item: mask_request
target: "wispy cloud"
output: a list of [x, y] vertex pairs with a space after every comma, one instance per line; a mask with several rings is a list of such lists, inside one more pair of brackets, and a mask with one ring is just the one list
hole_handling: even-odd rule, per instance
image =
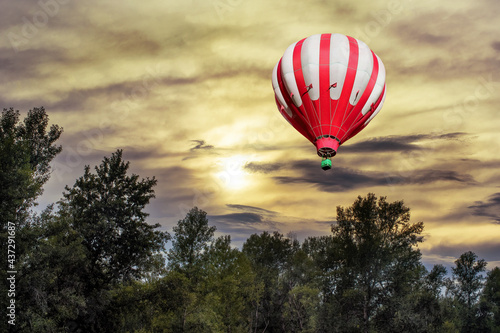
[[[394, 8], [389, 1], [263, 1], [226, 1], [223, 12], [210, 2], [200, 0], [132, 2], [117, 3], [90, 0], [84, 3], [75, 1], [4, 1], [0, 13], [0, 104], [25, 112], [35, 106], [45, 106], [53, 122], [65, 128], [61, 141], [64, 150], [54, 161], [55, 170], [45, 194], [59, 197], [65, 183], [70, 185], [82, 174], [84, 164], [95, 165], [118, 148], [124, 148], [124, 158], [131, 161], [131, 170], [143, 177], [154, 176], [158, 179], [157, 196], [149, 208], [150, 218], [170, 228], [194, 205], [206, 210], [220, 230], [242, 239], [252, 233], [267, 230], [295, 231], [302, 237], [328, 232], [333, 205], [351, 203], [359, 193], [365, 193], [374, 187], [385, 189], [396, 199], [408, 200], [415, 215], [436, 215], [430, 226], [464, 226], [469, 220], [499, 222], [498, 167], [499, 136], [496, 122], [500, 97], [500, 71], [498, 25], [483, 22], [499, 22], [500, 1], [462, 2], [447, 0], [430, 3], [403, 0]], [[320, 170], [314, 147], [283, 120], [276, 109], [270, 79], [272, 69], [289, 44], [310, 35], [323, 32], [342, 33], [362, 39], [383, 61], [387, 71], [387, 98], [382, 111], [362, 133], [341, 147], [330, 172]], [[233, 178], [241, 177], [245, 185], [238, 188], [227, 186]], [[21, 38], [18, 46], [8, 38], [10, 32]], [[488, 197], [466, 198], [479, 193], [496, 193]], [[59, 4], [58, 8], [44, 9], [42, 4]], [[429, 238], [433, 245], [440, 243], [436, 238]], [[493, 231], [497, 224], [486, 223]]]
[[205, 140], [192, 140], [190, 141], [195, 143], [195, 146], [190, 149], [190, 151], [203, 150], [209, 150], [215, 148], [213, 147], [215, 146], [206, 144]]
[[269, 216], [273, 216], [279, 213], [277, 213], [277, 212], [258, 207], [245, 205], [237, 204], [226, 204], [226, 208], [227, 207], [231, 209], [240, 210], [250, 212], [257, 214], [264, 214]]
[[489, 218], [493, 223], [500, 224], [500, 191], [490, 196], [484, 201], [477, 201], [472, 205], [467, 208], [472, 209], [472, 214], [477, 216], [481, 216]]
[[285, 166], [281, 163], [262, 163], [250, 162], [246, 164], [245, 163], [244, 169], [252, 173], [262, 173], [266, 174], [274, 172], [279, 170], [283, 168]]
[[273, 177], [279, 184], [312, 184], [316, 186], [321, 190], [327, 192], [344, 192], [360, 188], [364, 188], [376, 186], [388, 186], [407, 185], [411, 184], [420, 185], [428, 184], [440, 181], [448, 181], [469, 184], [474, 182], [473, 176], [466, 174], [461, 174], [455, 171], [447, 170], [421, 170], [415, 171], [407, 176], [402, 176], [395, 172], [396, 176], [390, 176], [390, 173], [367, 171], [338, 167], [334, 168], [334, 171], [328, 174], [318, 172], [318, 164], [307, 161], [298, 161], [291, 164], [302, 176], [279, 176]]
[[431, 140], [434, 141], [449, 139], [459, 139], [465, 137], [468, 133], [458, 132], [453, 133], [437, 134], [438, 135], [430, 134], [422, 134], [399, 136], [395, 136], [377, 137], [369, 139], [352, 144], [348, 144], [344, 147], [342, 147], [342, 153], [379, 152], [399, 152], [426, 149], [418, 143]]
[[[471, 242], [467, 243], [451, 244], [441, 244], [431, 247], [424, 252], [430, 252], [436, 255], [444, 257], [450, 257], [457, 258], [462, 254], [467, 251], [472, 251], [476, 253], [478, 257], [486, 260], [487, 261], [499, 261], [498, 253], [500, 253], [500, 243], [492, 241], [487, 241], [479, 243]], [[488, 269], [494, 268], [490, 266]]]

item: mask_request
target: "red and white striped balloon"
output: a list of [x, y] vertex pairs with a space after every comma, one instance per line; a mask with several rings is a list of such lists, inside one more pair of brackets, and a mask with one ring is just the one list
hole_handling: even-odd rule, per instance
[[383, 104], [386, 92], [385, 81], [385, 68], [379, 57], [363, 42], [351, 37], [340, 34], [317, 34], [301, 40], [289, 46], [273, 70], [272, 82], [279, 111], [292, 126], [315, 145], [319, 156], [328, 158], [335, 155], [339, 146], [362, 130], [380, 110]]

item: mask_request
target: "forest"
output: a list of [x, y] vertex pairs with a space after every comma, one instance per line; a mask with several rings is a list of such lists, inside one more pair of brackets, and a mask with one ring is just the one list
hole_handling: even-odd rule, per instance
[[0, 233], [2, 241], [1, 306], [3, 310], [1, 332], [334, 332], [500, 332], [500, 267], [491, 268], [472, 251], [465, 251], [455, 262], [450, 271], [440, 264], [428, 269], [424, 266], [419, 246], [423, 241], [424, 222], [410, 222], [410, 209], [402, 201], [388, 202], [386, 197], [370, 193], [354, 198], [351, 206], [339, 207], [329, 235], [298, 241], [293, 234], [284, 235], [278, 232], [265, 232], [251, 235], [239, 249], [232, 245], [230, 235], [216, 236], [216, 227], [211, 225], [205, 211], [194, 206], [169, 234], [158, 225], [148, 224], [145, 208], [155, 196], [156, 179], [132, 175], [120, 149], [114, 152], [95, 167], [85, 166], [82, 176], [66, 187], [61, 200], [36, 213], [33, 208], [51, 174], [51, 161], [63, 150], [57, 143], [63, 129], [50, 123], [44, 107], [31, 109], [23, 120], [14, 108], [3, 109], [0, 124]]

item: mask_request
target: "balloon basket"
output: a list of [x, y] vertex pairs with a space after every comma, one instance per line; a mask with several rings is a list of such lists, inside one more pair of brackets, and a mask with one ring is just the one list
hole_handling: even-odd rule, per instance
[[326, 158], [322, 160], [321, 164], [321, 168], [326, 171], [327, 170], [331, 169], [332, 167], [332, 161], [328, 158]]

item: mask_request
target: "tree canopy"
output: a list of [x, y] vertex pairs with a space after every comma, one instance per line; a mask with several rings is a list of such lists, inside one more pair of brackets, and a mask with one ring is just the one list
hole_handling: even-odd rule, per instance
[[[96, 166], [84, 166], [82, 176], [71, 186], [66, 186], [62, 199], [36, 214], [32, 209], [50, 175], [50, 163], [62, 148], [55, 145], [63, 129], [50, 123], [42, 106], [31, 110], [22, 122], [18, 111], [4, 109], [0, 123], [0, 234], [5, 247], [10, 223], [15, 224], [16, 246], [15, 270], [16, 274], [16, 325], [10, 325], [4, 320], [0, 332], [92, 332], [432, 332], [500, 332], [500, 269], [496, 267], [487, 272], [487, 262], [468, 249], [457, 259], [449, 272], [442, 264], [426, 269], [418, 246], [423, 242], [424, 222], [411, 222], [409, 209], [402, 200], [391, 202], [372, 193], [357, 197], [351, 206], [338, 206], [336, 219], [332, 221], [330, 234], [300, 241], [292, 234], [284, 235], [278, 231], [265, 231], [250, 235], [239, 249], [232, 244], [230, 235], [220, 234], [207, 212], [194, 206], [173, 228], [171, 236], [160, 224], [149, 224], [146, 209], [155, 196], [156, 178], [143, 178], [130, 172], [130, 164], [123, 159], [123, 151], [118, 149]], [[2, 294], [7, 295], [6, 270], [1, 270]], [[7, 301], [2, 297], [2, 308], [7, 309]], [[3, 265], [7, 268], [7, 256], [2, 256]]]

